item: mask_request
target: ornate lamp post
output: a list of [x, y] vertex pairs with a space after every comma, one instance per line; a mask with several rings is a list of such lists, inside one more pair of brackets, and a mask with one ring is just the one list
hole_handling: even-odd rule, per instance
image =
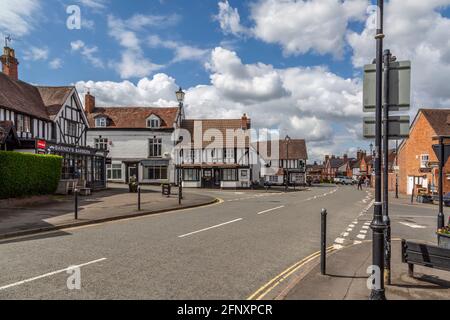
[[[182, 175], [181, 160], [180, 163], [178, 165], [178, 187], [179, 189], [178, 194], [179, 204], [181, 204], [181, 201], [183, 197], [182, 194]], [[180, 112], [183, 107], [185, 97], [185, 93], [182, 89], [181, 86], [178, 91], [175, 92], [177, 100], [179, 102]]]
[[289, 177], [289, 145], [291, 141], [291, 138], [287, 135], [285, 139], [286, 147], [286, 162], [285, 177], [286, 175], [285, 182], [285, 189], [286, 193], [288, 191]]

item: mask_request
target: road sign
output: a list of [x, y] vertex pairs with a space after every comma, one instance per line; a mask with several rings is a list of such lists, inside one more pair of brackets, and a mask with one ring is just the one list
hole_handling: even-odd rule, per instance
[[[389, 111], [401, 111], [410, 109], [411, 93], [411, 62], [409, 61], [390, 62], [389, 79]], [[364, 112], [374, 112], [376, 103], [376, 65], [374, 64], [364, 66], [363, 100]]]
[[[389, 116], [389, 128], [388, 126], [389, 133], [389, 140], [400, 140], [409, 137], [410, 121], [410, 116]], [[376, 123], [375, 117], [364, 117], [363, 130], [363, 134], [364, 138], [371, 138], [371, 139], [375, 138], [375, 121]]]
[[[446, 163], [450, 155], [450, 145], [444, 145], [444, 163]], [[438, 159], [439, 162], [440, 160], [440, 145], [438, 144], [439, 145], [434, 145], [432, 146], [435, 153]]]

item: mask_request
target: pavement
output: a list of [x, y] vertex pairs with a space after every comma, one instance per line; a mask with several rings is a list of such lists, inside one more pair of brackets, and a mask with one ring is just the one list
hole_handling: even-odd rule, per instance
[[[296, 269], [282, 289], [274, 290], [264, 298], [269, 299], [304, 300], [367, 300], [370, 294], [366, 284], [368, 276], [367, 269], [372, 263], [372, 251], [371, 232], [369, 227], [373, 212], [371, 206], [370, 210], [364, 211], [350, 224], [348, 229], [335, 240], [334, 247], [338, 249], [328, 254], [327, 261], [327, 275], [321, 275], [319, 257], [305, 263], [301, 267]], [[429, 300], [450, 299], [450, 272], [416, 266], [414, 279], [407, 275], [407, 265], [401, 262], [401, 254], [400, 239], [413, 240], [419, 242], [437, 245], [437, 241], [435, 233], [438, 209], [436, 205], [412, 203], [409, 196], [401, 195], [397, 200], [392, 193], [390, 199], [390, 215], [393, 241], [391, 266], [392, 274], [392, 284], [386, 287], [386, 298], [392, 300], [416, 299], [423, 300]], [[448, 208], [445, 208], [446, 213], [448, 217]]]
[[170, 197], [162, 196], [160, 188], [152, 186], [143, 186], [141, 194], [141, 208], [139, 212], [137, 205], [138, 197], [137, 193], [129, 193], [127, 185], [119, 184], [110, 184], [109, 189], [96, 192], [87, 197], [79, 196], [78, 220], [75, 219], [74, 196], [50, 196], [36, 197], [11, 201], [3, 201], [0, 205], [0, 238], [8, 238], [20, 235], [31, 234], [47, 231], [91, 224], [139, 216], [189, 208], [204, 205], [211, 204], [219, 200], [214, 197], [186, 191], [181, 205], [179, 205], [177, 190]]
[[[306, 275], [286, 294], [276, 298], [290, 300], [368, 300], [370, 292], [367, 286], [368, 273], [367, 269], [372, 263], [372, 242], [368, 241], [361, 244], [354, 245], [330, 254], [327, 259], [327, 271], [325, 276], [320, 274], [320, 264], [316, 263], [310, 272]], [[394, 240], [391, 265], [392, 271], [392, 278], [391, 285], [386, 285], [386, 299], [391, 300], [450, 300], [450, 272], [418, 266], [415, 267], [414, 278], [409, 277], [407, 264], [401, 263], [401, 244], [400, 240]]]
[[[193, 193], [223, 200], [212, 205], [175, 211], [168, 214], [157, 214], [110, 222], [0, 240], [0, 299], [164, 299], [175, 300], [210, 299], [229, 300], [255, 298], [270, 299], [277, 292], [288, 293], [293, 275], [297, 276], [297, 272], [310, 273], [302, 267], [314, 261], [320, 248], [320, 213], [322, 208], [328, 208], [328, 224], [327, 241], [333, 254], [335, 240], [343, 237], [341, 247], [353, 246], [357, 240], [363, 243], [371, 238], [370, 231], [365, 233], [365, 223], [371, 219], [372, 190], [359, 191], [350, 186], [319, 185], [303, 191], [286, 193], [258, 190], [188, 190]], [[392, 206], [393, 236], [434, 240], [432, 228], [435, 224], [435, 207], [412, 206], [400, 203]], [[74, 265], [80, 271], [80, 289], [72, 290], [67, 287], [68, 273]], [[332, 261], [330, 256], [329, 268], [332, 272]], [[365, 235], [366, 239], [359, 239], [357, 235]]]

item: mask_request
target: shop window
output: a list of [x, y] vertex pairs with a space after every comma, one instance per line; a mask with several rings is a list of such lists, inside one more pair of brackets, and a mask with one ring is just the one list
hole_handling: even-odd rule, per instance
[[144, 179], [147, 180], [164, 180], [168, 179], [168, 167], [166, 166], [148, 166], [144, 167]]
[[196, 169], [184, 169], [183, 172], [183, 180], [186, 181], [199, 181], [199, 171]]
[[122, 165], [120, 164], [114, 164], [110, 165], [107, 165], [107, 176], [108, 180], [121, 180], [122, 178]]
[[237, 181], [237, 170], [235, 169], [223, 169], [222, 174], [222, 180], [225, 181]]

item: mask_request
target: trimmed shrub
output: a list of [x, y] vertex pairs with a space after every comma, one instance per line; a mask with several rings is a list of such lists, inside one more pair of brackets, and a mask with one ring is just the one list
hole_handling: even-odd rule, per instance
[[41, 155], [13, 152], [0, 151], [0, 199], [50, 194], [56, 191], [61, 175], [62, 157], [51, 155]]

